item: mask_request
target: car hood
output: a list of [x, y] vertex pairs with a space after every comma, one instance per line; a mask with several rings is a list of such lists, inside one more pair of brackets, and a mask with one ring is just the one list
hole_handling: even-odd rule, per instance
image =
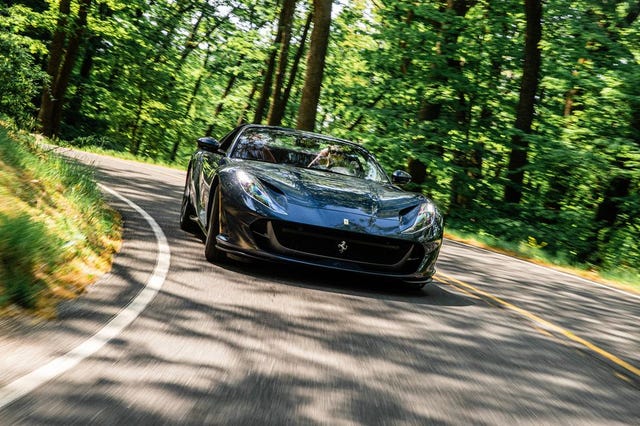
[[393, 218], [397, 219], [402, 211], [415, 207], [427, 200], [423, 195], [403, 191], [389, 183], [385, 184], [349, 176], [323, 171], [299, 168], [291, 166], [251, 161], [244, 161], [237, 166], [260, 180], [273, 190], [281, 192], [286, 198], [288, 204], [327, 210], [346, 211], [356, 214], [381, 218]]

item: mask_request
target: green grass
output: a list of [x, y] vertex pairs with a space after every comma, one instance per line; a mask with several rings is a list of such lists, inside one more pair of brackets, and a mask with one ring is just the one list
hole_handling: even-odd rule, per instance
[[118, 246], [120, 239], [120, 225], [118, 215], [106, 205], [95, 181], [92, 169], [37, 148], [33, 137], [25, 133], [11, 131], [5, 126], [0, 124], [0, 313], [13, 305], [50, 315], [57, 300], [77, 295], [92, 281], [109, 268], [111, 256]]

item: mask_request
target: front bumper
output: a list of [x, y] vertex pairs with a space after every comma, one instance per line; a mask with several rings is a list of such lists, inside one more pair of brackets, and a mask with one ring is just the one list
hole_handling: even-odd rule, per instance
[[223, 209], [223, 230], [216, 240], [219, 249], [233, 255], [275, 262], [285, 262], [318, 267], [417, 283], [429, 282], [435, 271], [435, 265], [442, 242], [441, 237], [428, 241], [419, 241], [366, 234], [346, 231], [339, 229], [309, 225], [258, 216], [254, 212]]

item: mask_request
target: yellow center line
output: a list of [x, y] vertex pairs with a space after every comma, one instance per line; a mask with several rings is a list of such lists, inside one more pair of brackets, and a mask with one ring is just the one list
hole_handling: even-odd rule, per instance
[[475, 299], [480, 300], [480, 298], [476, 295], [464, 289], [454, 285], [438, 276], [434, 276], [433, 279], [443, 284], [455, 287], [457, 290], [463, 293], [469, 297]]
[[490, 300], [505, 308], [517, 313], [547, 329], [555, 332], [564, 336], [568, 339], [585, 347], [634, 375], [636, 378], [640, 378], [640, 369], [623, 360], [607, 351], [567, 330], [536, 315], [487, 292], [479, 289], [455, 278], [441, 273], [437, 273], [440, 278], [434, 277], [438, 282], [452, 286], [466, 294], [472, 293]]

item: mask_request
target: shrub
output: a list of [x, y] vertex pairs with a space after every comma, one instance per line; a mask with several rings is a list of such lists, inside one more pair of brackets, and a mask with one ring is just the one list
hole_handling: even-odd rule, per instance
[[33, 56], [23, 47], [18, 44], [10, 35], [0, 35], [0, 76], [4, 76], [0, 81], [0, 112], [12, 118], [22, 127], [28, 127], [33, 124], [35, 108], [32, 100], [41, 92], [46, 75], [34, 62]]
[[14, 217], [0, 213], [0, 282], [4, 283], [4, 294], [0, 296], [0, 306], [7, 302], [13, 302], [25, 308], [33, 308], [39, 291], [45, 287], [38, 275], [49, 263], [56, 261], [56, 245], [60, 245], [59, 240], [48, 233], [44, 224], [34, 221], [32, 217], [24, 213], [18, 215]]

